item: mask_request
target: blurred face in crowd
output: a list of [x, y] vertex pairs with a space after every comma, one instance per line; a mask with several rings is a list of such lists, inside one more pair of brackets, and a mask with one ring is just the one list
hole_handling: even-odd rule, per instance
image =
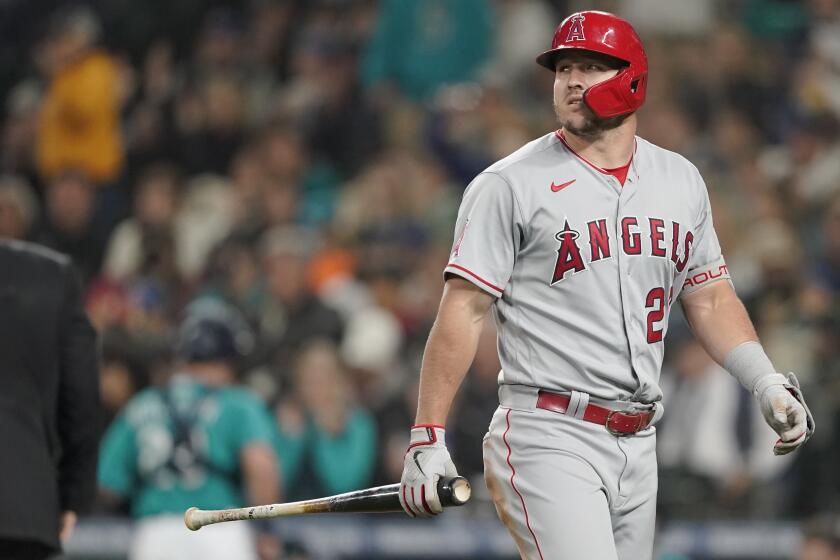
[[262, 140], [263, 163], [269, 175], [274, 179], [287, 179], [292, 180], [298, 177], [305, 164], [305, 160], [300, 138], [291, 130], [276, 130], [267, 134]]
[[266, 260], [266, 269], [270, 291], [272, 295], [287, 305], [294, 305], [300, 302], [306, 290], [306, 260], [299, 255], [295, 255], [290, 252], [277, 252], [268, 256]]
[[755, 53], [750, 51], [745, 40], [745, 35], [741, 29], [737, 27], [724, 25], [717, 28], [711, 42], [711, 59], [719, 62], [717, 70], [726, 75], [734, 75], [747, 71], [754, 62]]
[[102, 402], [109, 416], [113, 416], [121, 409], [134, 393], [136, 389], [132, 375], [128, 367], [123, 361], [115, 360], [110, 360], [102, 364], [100, 379], [100, 390]]
[[686, 114], [673, 104], [668, 104], [649, 112], [639, 119], [639, 135], [660, 146], [673, 151], [682, 152], [686, 151], [696, 136], [696, 132], [689, 121]]
[[286, 31], [294, 11], [292, 3], [261, 3], [255, 5], [249, 27], [249, 54], [252, 60], [262, 64], [272, 64], [286, 35]]
[[208, 21], [205, 25], [197, 49], [197, 58], [205, 64], [220, 67], [234, 65], [240, 58], [242, 45], [241, 34], [236, 22], [228, 21], [220, 14], [216, 21]]
[[47, 189], [47, 207], [51, 222], [57, 230], [66, 234], [80, 234], [86, 231], [91, 219], [94, 207], [94, 186], [82, 176], [77, 174], [65, 174], [54, 179]]
[[596, 136], [601, 132], [614, 127], [623, 122], [624, 117], [609, 119], [598, 119], [583, 101], [583, 93], [590, 87], [615, 76], [620, 68], [620, 61], [595, 53], [573, 51], [557, 56], [555, 66], [554, 97], [554, 108], [559, 124], [566, 130], [579, 136]]
[[0, 189], [0, 238], [25, 239], [30, 226], [25, 210], [22, 208], [11, 191]]
[[306, 407], [313, 410], [327, 410], [334, 407], [339, 407], [347, 400], [346, 396], [347, 386], [344, 371], [339, 361], [335, 348], [327, 343], [314, 345], [303, 351], [298, 360], [295, 376], [299, 396]]
[[257, 151], [248, 147], [239, 152], [234, 159], [231, 170], [231, 177], [238, 196], [242, 201], [254, 202], [261, 193], [265, 179], [265, 175], [259, 155]]
[[227, 256], [229, 265], [225, 269], [227, 273], [227, 284], [229, 292], [237, 299], [242, 299], [246, 298], [250, 290], [258, 283], [261, 273], [259, 269], [259, 265], [255, 255], [247, 246], [233, 246], [229, 251]]
[[157, 229], [168, 227], [172, 222], [177, 208], [176, 191], [176, 178], [167, 172], [162, 171], [153, 173], [144, 179], [139, 186], [136, 205], [136, 213], [142, 223], [147, 226]]
[[207, 121], [208, 125], [212, 130], [233, 131], [240, 129], [243, 123], [245, 103], [240, 89], [235, 81], [227, 79], [214, 79], [207, 84], [203, 92]]
[[715, 115], [712, 125], [712, 134], [719, 153], [726, 157], [729, 162], [738, 162], [751, 161], [755, 153], [759, 151], [757, 131], [744, 115], [737, 111], [722, 111]]
[[265, 216], [266, 221], [269, 226], [289, 224], [293, 223], [298, 213], [298, 194], [296, 186], [292, 184], [277, 183], [268, 185], [263, 189], [262, 204], [262, 210]]
[[82, 33], [64, 32], [56, 36], [49, 38], [41, 47], [39, 54], [38, 61], [44, 72], [50, 75], [55, 73], [78, 57], [90, 46], [90, 38]]

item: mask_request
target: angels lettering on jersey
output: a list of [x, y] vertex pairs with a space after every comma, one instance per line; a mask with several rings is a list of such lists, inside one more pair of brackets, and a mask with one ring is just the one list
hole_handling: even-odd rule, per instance
[[563, 228], [554, 235], [559, 244], [556, 262], [550, 284], [553, 285], [575, 274], [584, 270], [601, 260], [612, 257], [610, 239], [611, 233], [615, 232], [620, 239], [616, 246], [626, 255], [641, 255], [643, 251], [642, 234], [650, 239], [647, 256], [669, 259], [674, 263], [677, 272], [682, 272], [689, 261], [694, 236], [693, 232], [681, 226], [679, 222], [653, 217], [641, 219], [635, 216], [626, 216], [620, 219], [620, 226], [617, 230], [608, 218], [601, 218], [587, 222], [583, 232], [573, 229], [566, 218]]

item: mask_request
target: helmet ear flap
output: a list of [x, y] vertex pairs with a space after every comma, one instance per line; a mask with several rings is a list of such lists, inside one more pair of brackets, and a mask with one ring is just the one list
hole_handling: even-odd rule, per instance
[[636, 76], [631, 73], [629, 67], [625, 67], [616, 75], [609, 79], [588, 88], [584, 93], [584, 101], [591, 111], [600, 118], [611, 118], [635, 111], [642, 104], [645, 95], [646, 81], [646, 73]]

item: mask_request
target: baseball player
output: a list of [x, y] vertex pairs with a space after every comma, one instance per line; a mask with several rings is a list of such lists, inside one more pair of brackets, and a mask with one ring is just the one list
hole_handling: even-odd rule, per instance
[[662, 414], [662, 394], [658, 381], [670, 311], [678, 300], [696, 336], [710, 355], [754, 394], [769, 425], [779, 434], [774, 453], [784, 455], [805, 443], [815, 428], [794, 375], [779, 375], [763, 350], [748, 316], [733, 287], [714, 229], [706, 187], [696, 168], [684, 158], [635, 136], [638, 109], [644, 101], [648, 62], [640, 40], [629, 22], [606, 12], [585, 11], [567, 17], [556, 30], [551, 48], [536, 60], [554, 73], [554, 107], [561, 128], [531, 142], [478, 175], [466, 189], [460, 209], [441, 304], [426, 347], [421, 373], [418, 409], [402, 474], [401, 503], [410, 517], [430, 516], [442, 512], [435, 488], [437, 478], [457, 475], [445, 444], [445, 423], [452, 400], [471, 362], [486, 313], [491, 308], [498, 328], [500, 403], [484, 440], [485, 478], [499, 516], [515, 540], [522, 559], [636, 559], [652, 557], [657, 483], [654, 424]]
[[102, 442], [98, 476], [102, 488], [115, 502], [119, 497], [129, 502], [132, 514], [137, 520], [129, 553], [131, 560], [159, 560], [172, 558], [237, 559], [257, 560], [257, 551], [250, 527], [234, 524], [200, 536], [186, 531], [183, 525], [183, 512], [193, 504], [208, 510], [240, 507], [245, 503], [272, 503], [278, 500], [279, 475], [273, 444], [276, 437], [275, 428], [268, 410], [256, 396], [230, 384], [234, 377], [234, 363], [246, 356], [252, 345], [252, 336], [246, 322], [234, 309], [214, 300], [200, 300], [188, 306], [186, 317], [179, 328], [176, 347], [179, 364], [177, 372], [164, 387], [149, 388], [132, 398], [108, 430]]

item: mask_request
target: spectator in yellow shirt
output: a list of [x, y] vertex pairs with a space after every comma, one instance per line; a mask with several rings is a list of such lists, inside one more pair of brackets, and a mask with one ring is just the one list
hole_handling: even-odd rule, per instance
[[42, 61], [51, 80], [41, 108], [37, 146], [37, 162], [39, 171], [46, 181], [68, 169], [82, 172], [97, 184], [107, 183], [118, 178], [123, 165], [124, 153], [119, 120], [120, 110], [119, 77], [117, 64], [107, 53], [95, 46], [101, 30], [97, 17], [88, 7], [76, 7], [57, 15], [42, 52]]

